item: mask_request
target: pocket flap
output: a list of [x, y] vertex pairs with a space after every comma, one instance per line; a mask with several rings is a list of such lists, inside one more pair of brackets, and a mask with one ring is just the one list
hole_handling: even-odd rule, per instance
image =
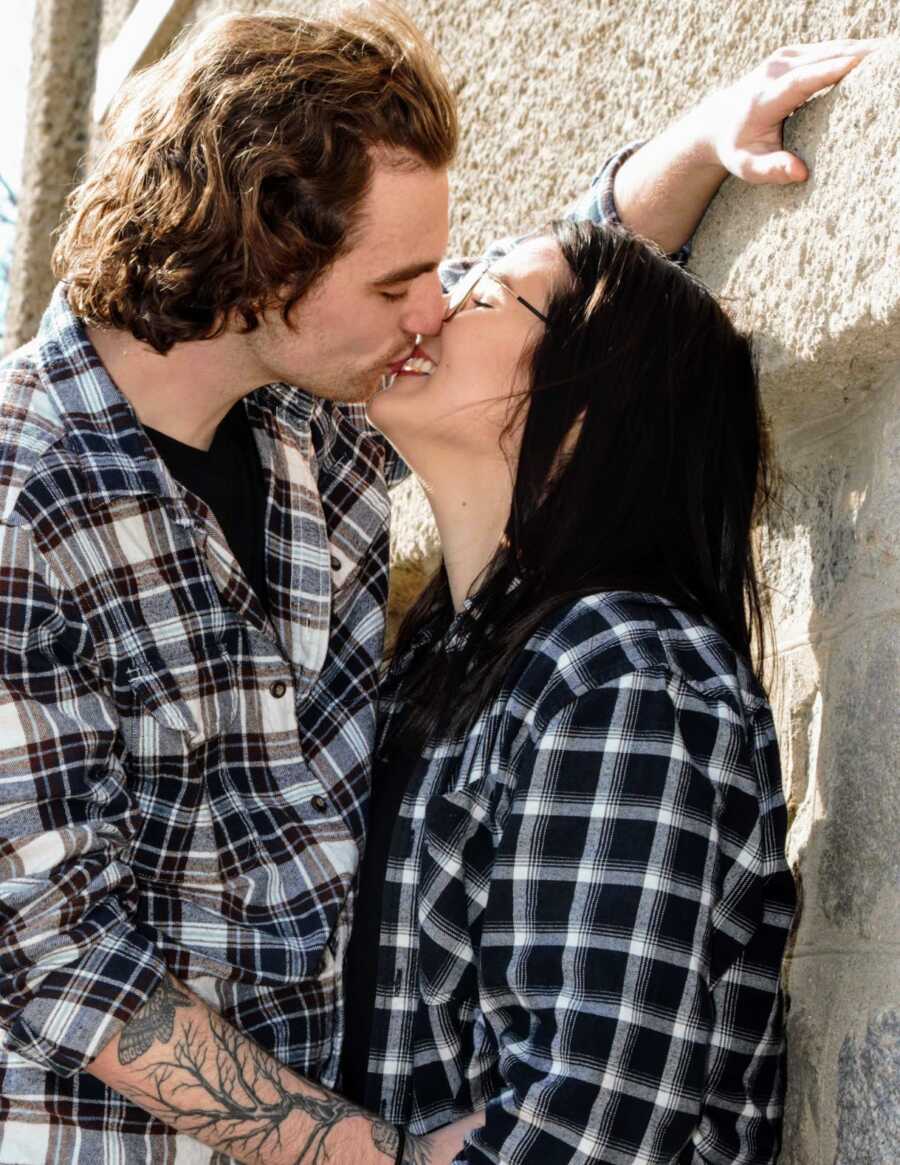
[[215, 737], [226, 728], [233, 718], [237, 709], [235, 665], [230, 656], [218, 646], [210, 657], [198, 662], [183, 644], [176, 657], [163, 656], [156, 647], [145, 647], [141, 654], [128, 662], [126, 672], [128, 685], [143, 708], [159, 723], [171, 730], [185, 735], [195, 744]]
[[194, 736], [199, 736], [200, 729], [188, 705], [182, 697], [179, 689], [167, 671], [156, 673], [149, 670], [149, 662], [142, 658], [130, 664], [127, 671], [128, 682], [135, 695], [148, 712], [168, 728]]

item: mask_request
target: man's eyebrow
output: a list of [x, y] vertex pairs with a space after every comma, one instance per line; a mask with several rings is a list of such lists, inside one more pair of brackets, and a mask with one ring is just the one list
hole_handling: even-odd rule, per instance
[[372, 285], [377, 286], [393, 284], [412, 280], [422, 274], [434, 271], [438, 268], [438, 261], [426, 261], [421, 263], [410, 265], [392, 270], [382, 276], [372, 280]]

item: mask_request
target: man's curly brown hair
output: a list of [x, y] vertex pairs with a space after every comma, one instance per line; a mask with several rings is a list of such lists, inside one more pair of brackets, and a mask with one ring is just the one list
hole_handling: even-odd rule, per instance
[[175, 343], [219, 335], [231, 318], [252, 331], [262, 309], [278, 304], [284, 316], [340, 255], [351, 247], [378, 146], [394, 164], [443, 168], [453, 160], [459, 136], [454, 98], [431, 49], [411, 22], [394, 7], [380, 4], [326, 21], [268, 14], [223, 17], [177, 44], [162, 60], [136, 76], [125, 89], [112, 113], [109, 144], [84, 182], [71, 195], [54, 256], [54, 271], [67, 285], [68, 302], [75, 313], [93, 325], [125, 329], [163, 354]]

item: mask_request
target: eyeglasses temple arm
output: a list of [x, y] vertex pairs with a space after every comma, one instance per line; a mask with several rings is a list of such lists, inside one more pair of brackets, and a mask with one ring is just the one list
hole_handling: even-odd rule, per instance
[[543, 322], [543, 323], [548, 324], [549, 322], [546, 316], [520, 296], [515, 295], [515, 298], [533, 314]]

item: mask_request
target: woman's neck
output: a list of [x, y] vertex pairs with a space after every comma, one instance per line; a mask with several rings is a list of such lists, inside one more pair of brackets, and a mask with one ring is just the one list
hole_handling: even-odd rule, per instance
[[438, 482], [431, 480], [424, 484], [440, 536], [442, 551], [454, 609], [460, 610], [474, 583], [496, 553], [508, 521], [512, 491], [508, 467], [504, 464], [480, 473], [475, 465], [469, 466], [466, 471], [453, 476], [452, 482]]

